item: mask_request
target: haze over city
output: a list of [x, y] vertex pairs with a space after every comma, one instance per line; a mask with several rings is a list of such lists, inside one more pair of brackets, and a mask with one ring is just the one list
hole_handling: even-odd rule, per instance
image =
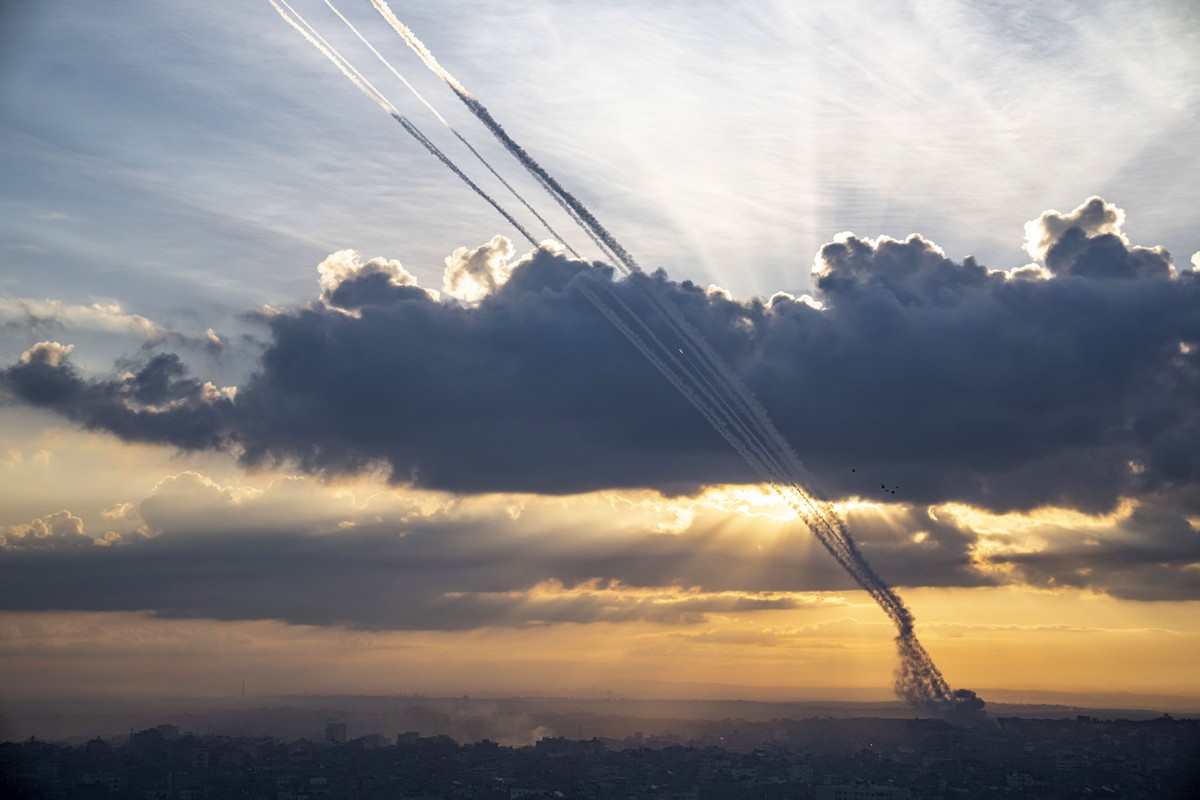
[[501, 3], [261, 2], [189, 9], [139, 1], [110, 6], [13, 2], [0, 11], [0, 408], [0, 713], [33, 703], [242, 696], [447, 694], [786, 701], [902, 699], [920, 713], [978, 712], [972, 691], [988, 701], [1200, 711], [1200, 236], [1200, 156], [1190, 144], [1200, 90], [1200, 12], [1192, 5], [976, 3]]

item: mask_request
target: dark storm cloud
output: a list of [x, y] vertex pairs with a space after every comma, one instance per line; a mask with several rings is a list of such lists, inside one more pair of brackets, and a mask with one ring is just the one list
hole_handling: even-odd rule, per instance
[[[749, 377], [770, 409], [791, 405], [796, 412], [782, 417], [779, 424], [811, 462], [864, 465], [885, 484], [901, 483], [904, 497], [925, 501], [954, 498], [999, 510], [1057, 504], [1095, 511], [1148, 487], [1194, 482], [1200, 449], [1180, 459], [1179, 441], [1195, 441], [1200, 405], [1197, 351], [1190, 348], [1200, 334], [1200, 281], [1193, 271], [1170, 279], [1166, 269], [1141, 268], [1152, 259], [1105, 233], [1088, 240], [1096, 246], [1075, 248], [1076, 258], [1068, 263], [1066, 252], [1080, 230], [1069, 227], [1048, 249], [1057, 275], [1048, 280], [990, 272], [970, 260], [955, 264], [921, 238], [873, 243], [851, 237], [824, 247], [820, 257], [826, 268], [817, 283], [828, 312], [816, 312], [798, 304], [786, 304], [765, 317], [762, 349]], [[824, 468], [840, 491], [855, 491], [846, 470]]]
[[[1068, 215], [1049, 212], [1029, 226], [1029, 247], [1047, 266], [999, 274], [968, 259], [955, 263], [923, 238], [870, 241], [847, 235], [821, 249], [815, 293], [823, 308], [785, 297], [742, 302], [658, 275], [652, 278], [757, 393], [784, 434], [833, 495], [872, 495], [920, 503], [960, 500], [999, 511], [1055, 504], [1096, 512], [1142, 492], [1194, 488], [1200, 469], [1200, 275], [1190, 270], [1175, 274], [1162, 250], [1128, 246], [1120, 232], [1121, 212], [1095, 197]], [[158, 356], [140, 372], [107, 382], [81, 379], [64, 356], [51, 363], [34, 355], [6, 371], [5, 382], [18, 398], [120, 436], [189, 448], [233, 446], [247, 464], [293, 461], [312, 471], [338, 473], [385, 465], [396, 481], [464, 492], [505, 490], [566, 493], [604, 487], [651, 487], [671, 491], [753, 479], [740, 459], [584, 298], [579, 284], [590, 281], [658, 324], [628, 283], [613, 280], [608, 272], [538, 249], [477, 305], [463, 305], [418, 289], [395, 261], [322, 268], [322, 303], [269, 318], [273, 338], [254, 377], [233, 398], [215, 397], [169, 356]]]
[[226, 445], [232, 399], [213, 386], [191, 377], [177, 355], [169, 353], [155, 355], [136, 370], [107, 381], [90, 381], [80, 377], [67, 359], [72, 347], [44, 341], [24, 353], [19, 363], [6, 370], [2, 377], [8, 391], [30, 405], [50, 409], [90, 429], [107, 431], [127, 440], [170, 444], [185, 450], [215, 449]]
[[690, 487], [721, 475], [749, 478], [733, 453], [727, 454], [715, 434], [595, 310], [578, 290], [577, 281], [607, 281], [605, 274], [543, 251], [517, 269], [505, 285], [475, 308], [436, 301], [414, 287], [385, 284], [374, 273], [345, 280], [330, 297], [357, 316], [321, 307], [273, 318], [274, 343], [263, 358], [261, 375], [238, 396], [244, 458], [252, 464], [279, 458], [294, 459], [312, 470], [352, 470], [378, 460], [389, 464], [397, 480], [459, 491], [496, 490], [570, 492], [606, 486]]

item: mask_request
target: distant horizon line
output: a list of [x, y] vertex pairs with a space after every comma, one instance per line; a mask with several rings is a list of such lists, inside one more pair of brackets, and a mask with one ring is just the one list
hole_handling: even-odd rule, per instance
[[[415, 699], [449, 701], [554, 701], [579, 702], [800, 704], [870, 705], [896, 707], [906, 704], [886, 687], [806, 687], [791, 689], [776, 687], [744, 687], [722, 684], [678, 684], [679, 688], [705, 687], [710, 691], [724, 689], [733, 690], [728, 694], [662, 694], [601, 690], [572, 693], [492, 690], [467, 691], [330, 692], [326, 691], [257, 693], [240, 686], [230, 694], [64, 693], [29, 695], [20, 699], [8, 698], [7, 704], [56, 702], [63, 703], [121, 703], [142, 704], [301, 699]], [[1053, 706], [1070, 708], [1109, 710], [1152, 711], [1166, 704], [1173, 708], [1183, 706], [1190, 712], [1200, 713], [1200, 694], [1105, 690], [1007, 689], [996, 687], [982, 687], [976, 690], [989, 706]], [[1147, 706], [1111, 706], [1106, 704], [1134, 700], [1151, 705]]]

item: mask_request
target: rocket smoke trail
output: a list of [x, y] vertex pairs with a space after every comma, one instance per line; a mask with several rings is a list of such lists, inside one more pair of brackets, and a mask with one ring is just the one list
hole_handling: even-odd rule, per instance
[[492, 166], [475, 147], [452, 126], [425, 98], [360, 32], [340, 11], [330, 0], [324, 0], [325, 4], [376, 57], [472, 154], [539, 222], [556, 240], [564, 245], [571, 254], [579, 259], [579, 255], [535, 208], [502, 176]]
[[281, 17], [333, 63], [359, 90], [375, 101], [415, 139], [501, 215], [535, 248], [539, 243], [523, 226], [472, 180], [409, 120], [323, 37], [285, 0], [267, 0]]
[[[441, 78], [505, 148], [516, 158], [571, 215], [611, 259], [628, 274], [643, 278], [642, 270], [630, 253], [622, 247], [612, 234], [604, 228], [589, 210], [540, 166], [521, 146], [512, 139], [484, 106], [452, 75], [440, 65], [430, 51], [403, 22], [398, 19], [384, 0], [372, 0], [373, 6], [432, 71]], [[748, 415], [790, 464], [792, 473], [799, 472], [810, 486], [816, 481], [803, 466], [784, 438], [775, 430], [764, 410], [750, 391], [698, 331], [685, 320], [679, 311], [647, 282], [639, 284], [652, 304], [680, 339], [700, 354], [702, 366], [730, 391], [741, 414]], [[836, 539], [836, 533], [829, 534]]]
[[[982, 712], [983, 702], [968, 690], [952, 691], [915, 634], [913, 616], [898, 595], [878, 576], [862, 555], [840, 515], [817, 489], [817, 482], [773, 423], [750, 389], [629, 254], [593, 214], [520, 147], [471, 93], [441, 66], [418, 38], [394, 16], [384, 0], [372, 0], [372, 4], [430, 69], [441, 78], [476, 117], [555, 200], [628, 278], [628, 282], [665, 323], [672, 340], [666, 341], [606, 283], [579, 282], [580, 291], [684, 397], [734, 449], [762, 481], [785, 500], [842, 568], [871, 596], [898, 628], [896, 640], [900, 658], [895, 689], [912, 704], [970, 725], [991, 721]], [[534, 245], [533, 237], [431, 142], [284, 0], [278, 0], [297, 18], [293, 19], [273, 0], [269, 0], [278, 13], [336, 66], [362, 92], [373, 99], [429, 151], [494, 208]], [[325, 2], [440, 120], [445, 121], [327, 0]], [[495, 170], [455, 131], [455, 135], [495, 174]], [[527, 208], [530, 204], [513, 192]]]
[[[697, 356], [694, 360], [685, 356], [686, 364], [674, 356], [684, 350], [666, 345], [623, 303], [629, 322], [589, 292], [594, 304], [659, 370], [777, 493], [787, 501], [841, 566], [867, 591], [896, 626], [900, 666], [897, 675], [897, 692], [913, 704], [965, 721], [987, 719], [981, 712], [983, 703], [968, 690], [953, 691], [915, 635], [913, 615], [897, 594], [865, 560], [840, 515], [817, 488], [815, 477], [808, 471], [747, 386], [670, 301], [654, 285], [631, 256], [589, 210], [540, 166], [502, 127], [472, 93], [439, 64], [427, 47], [394, 14], [384, 0], [371, 0], [375, 8], [407, 44], [528, 172], [553, 196], [630, 277], [681, 343]], [[651, 348], [632, 325], [639, 325], [656, 346]]]
[[[584, 205], [550, 175], [517, 143], [512, 139], [484, 106], [464, 86], [439, 64], [434, 56], [406, 25], [398, 19], [384, 0], [371, 0], [375, 8], [428, 67], [446, 83], [456, 95], [499, 141], [543, 186], [612, 260], [628, 274], [643, 278], [642, 270], [632, 256]], [[736, 403], [758, 423], [763, 432], [773, 435], [775, 446], [802, 470], [802, 466], [782, 436], [775, 432], [760, 404], [707, 342], [682, 316], [680, 312], [648, 283], [639, 284], [652, 304], [680, 339], [702, 355], [704, 365], [717, 381], [733, 391]], [[835, 544], [837, 537], [831, 530], [829, 537], [818, 536], [828, 548], [841, 547]], [[728, 402], [721, 402], [722, 407], [729, 408]], [[873, 581], [879, 586], [883, 581]]]
[[460, 83], [436, 61], [432, 54], [407, 26], [398, 19], [384, 0], [370, 0], [376, 9], [401, 37], [421, 58], [424, 63], [447, 84], [467, 107], [489, 130], [495, 137], [553, 196], [559, 200], [597, 241], [598, 245], [615, 256], [615, 261], [632, 271], [640, 271], [633, 258], [584, 206], [551, 176], [510, 137], [482, 104]]

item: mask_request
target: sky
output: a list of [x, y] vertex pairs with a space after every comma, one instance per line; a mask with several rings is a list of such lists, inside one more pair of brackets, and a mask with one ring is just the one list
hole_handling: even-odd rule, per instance
[[[364, 0], [339, 8], [566, 241], [530, 244], [281, 19], [269, 3], [14, 2], [0, 8], [0, 645], [0, 699], [238, 693], [467, 693], [789, 698], [889, 692], [896, 664], [892, 624], [700, 414], [586, 298], [592, 290], [645, 315], [645, 300]], [[907, 600], [926, 648], [953, 686], [1002, 692], [1200, 694], [1200, 233], [1200, 155], [1192, 144], [1200, 103], [1200, 11], [1191, 3], [860, 2], [394, 2], [393, 10], [520, 144], [610, 230], [757, 398], [846, 521], [868, 562]], [[555, 238], [316, 0], [293, 4], [439, 148], [540, 241]]]

